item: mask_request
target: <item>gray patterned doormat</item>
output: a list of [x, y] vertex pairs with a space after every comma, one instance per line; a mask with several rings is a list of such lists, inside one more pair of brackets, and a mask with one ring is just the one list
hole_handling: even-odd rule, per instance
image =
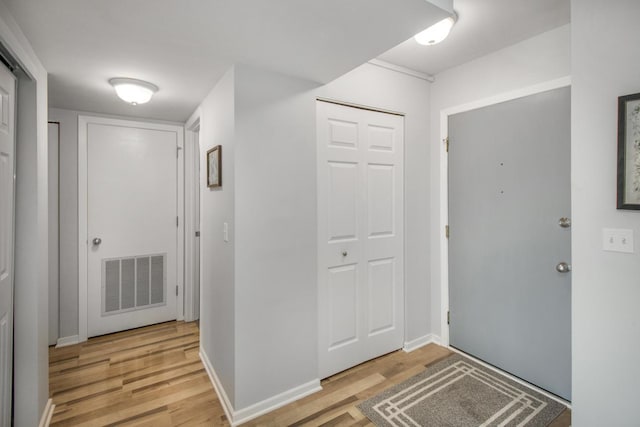
[[560, 403], [503, 376], [459, 354], [454, 354], [430, 366], [422, 373], [363, 402], [358, 407], [376, 426], [431, 427], [525, 426], [529, 427], [548, 426], [566, 407]]

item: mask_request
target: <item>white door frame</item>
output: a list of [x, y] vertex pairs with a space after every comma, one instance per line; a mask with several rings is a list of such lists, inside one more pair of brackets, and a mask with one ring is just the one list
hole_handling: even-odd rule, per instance
[[184, 321], [193, 321], [199, 318], [199, 311], [200, 299], [198, 294], [196, 297], [194, 284], [196, 276], [200, 277], [200, 271], [195, 271], [195, 245], [199, 243], [194, 236], [199, 226], [196, 222], [196, 200], [199, 190], [198, 182], [199, 178], [195, 173], [196, 167], [200, 162], [199, 156], [200, 150], [195, 148], [199, 145], [200, 125], [200, 118], [198, 114], [194, 119], [190, 120], [185, 126], [185, 147], [184, 151], [185, 165], [184, 191], [185, 195], [185, 214], [185, 243], [184, 280], [185, 286]]
[[449, 116], [460, 113], [540, 93], [564, 87], [571, 86], [571, 75], [530, 86], [460, 105], [441, 110], [440, 115], [440, 137], [442, 142], [440, 146], [440, 187], [439, 191], [440, 201], [440, 214], [439, 239], [441, 280], [440, 281], [440, 320], [441, 324], [440, 339], [442, 345], [449, 348], [449, 326], [447, 322], [449, 307], [449, 272], [448, 239], [446, 235], [446, 227], [449, 223], [448, 208], [448, 154], [445, 142], [448, 137], [448, 122]]
[[51, 125], [55, 125], [55, 146], [52, 147], [51, 132], [48, 132], [49, 140], [48, 146], [49, 164], [50, 168], [48, 172], [49, 184], [49, 283], [49, 341], [49, 345], [56, 345], [60, 337], [59, 330], [59, 297], [60, 291], [59, 287], [60, 249], [59, 192], [59, 181], [60, 175], [59, 171], [60, 121], [48, 121], [49, 126], [48, 130], [51, 130]]
[[81, 115], [78, 118], [78, 240], [79, 256], [78, 297], [78, 342], [87, 341], [88, 329], [88, 288], [88, 197], [88, 170], [87, 166], [88, 154], [88, 139], [87, 130], [88, 124], [93, 123], [116, 126], [137, 127], [147, 129], [176, 132], [177, 138], [177, 207], [178, 219], [176, 265], [179, 291], [176, 303], [176, 320], [184, 320], [184, 300], [182, 283], [184, 276], [184, 152], [184, 129], [180, 126], [110, 118]]

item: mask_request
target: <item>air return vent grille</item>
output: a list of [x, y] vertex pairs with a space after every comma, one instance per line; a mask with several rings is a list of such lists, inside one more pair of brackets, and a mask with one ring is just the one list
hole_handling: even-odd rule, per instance
[[102, 315], [108, 315], [153, 307], [166, 304], [166, 254], [140, 256], [102, 260]]

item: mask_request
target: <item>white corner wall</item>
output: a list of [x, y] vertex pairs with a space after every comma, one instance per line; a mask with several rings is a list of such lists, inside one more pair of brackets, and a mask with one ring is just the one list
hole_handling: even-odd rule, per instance
[[429, 166], [431, 175], [430, 186], [426, 188], [431, 200], [430, 244], [431, 262], [431, 305], [430, 309], [432, 332], [438, 336], [446, 335], [443, 330], [446, 326], [444, 319], [446, 315], [441, 308], [442, 298], [441, 288], [443, 271], [444, 231], [445, 218], [443, 216], [446, 209], [442, 197], [446, 190], [443, 186], [446, 172], [443, 166], [445, 157], [441, 137], [441, 114], [444, 110], [516, 91], [571, 75], [571, 25], [566, 25], [537, 36], [436, 75], [431, 89], [431, 108], [430, 161]]
[[236, 303], [236, 409], [242, 409], [317, 379], [317, 332], [316, 244], [315, 105], [312, 93], [317, 84], [295, 78], [242, 65], [236, 65], [236, 95], [235, 202], [236, 272], [235, 281]]
[[[230, 404], [235, 407], [236, 328], [235, 323], [235, 194], [235, 121], [234, 110], [235, 98], [234, 91], [235, 71], [232, 67], [223, 77], [205, 99], [189, 121], [200, 120], [200, 183], [201, 207], [200, 218], [201, 266], [200, 287], [201, 292], [200, 325], [200, 340], [201, 352], [214, 370]], [[222, 145], [222, 187], [209, 189], [206, 184], [206, 151], [217, 145]], [[229, 243], [223, 240], [223, 222], [229, 225]]]
[[0, 1], [0, 42], [26, 73], [19, 72], [16, 160], [16, 213], [14, 311], [14, 423], [15, 427], [30, 427], [38, 424], [48, 399], [48, 192], [47, 109], [47, 74], [24, 35], [9, 12], [4, 2]]
[[640, 378], [640, 342], [637, 337], [640, 326], [640, 252], [637, 248], [632, 255], [602, 251], [602, 228], [633, 229], [637, 240], [640, 235], [640, 212], [616, 210], [617, 120], [617, 97], [640, 92], [640, 57], [637, 50], [640, 45], [640, 2], [633, 0], [606, 2], [591, 0], [572, 0], [572, 154], [573, 240], [573, 425], [582, 427], [599, 426], [640, 426], [638, 382]]

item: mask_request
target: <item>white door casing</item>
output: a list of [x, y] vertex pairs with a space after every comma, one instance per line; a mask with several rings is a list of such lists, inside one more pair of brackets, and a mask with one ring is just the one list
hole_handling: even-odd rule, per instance
[[12, 404], [13, 336], [13, 290], [14, 268], [14, 208], [15, 182], [14, 178], [15, 162], [15, 115], [16, 79], [7, 68], [0, 64], [0, 427], [9, 427], [11, 423]]
[[440, 111], [440, 139], [441, 143], [439, 149], [439, 179], [440, 183], [439, 190], [439, 213], [440, 221], [438, 226], [439, 234], [439, 245], [438, 249], [440, 260], [439, 266], [440, 272], [440, 341], [442, 345], [449, 346], [450, 342], [448, 318], [449, 306], [449, 255], [448, 238], [445, 231], [449, 222], [449, 180], [447, 141], [449, 133], [448, 125], [449, 117], [456, 114], [508, 101], [558, 88], [570, 86], [572, 81], [570, 76], [560, 77], [560, 78], [521, 88], [508, 92], [502, 93], [486, 98], [480, 99], [467, 103], [444, 109]]
[[195, 153], [193, 165], [194, 171], [194, 184], [195, 188], [194, 197], [194, 221], [195, 229], [194, 236], [193, 279], [193, 285], [191, 290], [192, 312], [192, 320], [199, 319], [200, 315], [200, 242], [200, 178], [200, 133], [199, 128], [194, 133], [194, 149]]
[[185, 237], [184, 241], [185, 249], [185, 284], [184, 317], [185, 321], [193, 321], [199, 319], [200, 297], [200, 240], [199, 236], [200, 224], [200, 184], [199, 180], [200, 166], [200, 150], [199, 143], [200, 135], [199, 118], [192, 123], [187, 123], [185, 135], [185, 166]]
[[79, 176], [80, 295], [80, 339], [179, 318], [181, 314], [181, 301], [177, 298], [180, 274], [178, 263], [181, 238], [178, 227], [182, 209], [178, 209], [179, 203], [178, 185], [180, 152], [182, 145], [182, 127], [81, 116], [79, 120]]
[[48, 305], [49, 309], [49, 345], [55, 345], [59, 337], [59, 269], [60, 265], [59, 258], [59, 147], [59, 133], [60, 122], [48, 122], [48, 156], [49, 160], [48, 165], [48, 174], [49, 225], [49, 301]]
[[319, 375], [323, 378], [402, 347], [404, 336], [404, 270], [403, 251], [404, 241], [403, 164], [404, 116], [317, 101], [318, 180], [319, 332]]

